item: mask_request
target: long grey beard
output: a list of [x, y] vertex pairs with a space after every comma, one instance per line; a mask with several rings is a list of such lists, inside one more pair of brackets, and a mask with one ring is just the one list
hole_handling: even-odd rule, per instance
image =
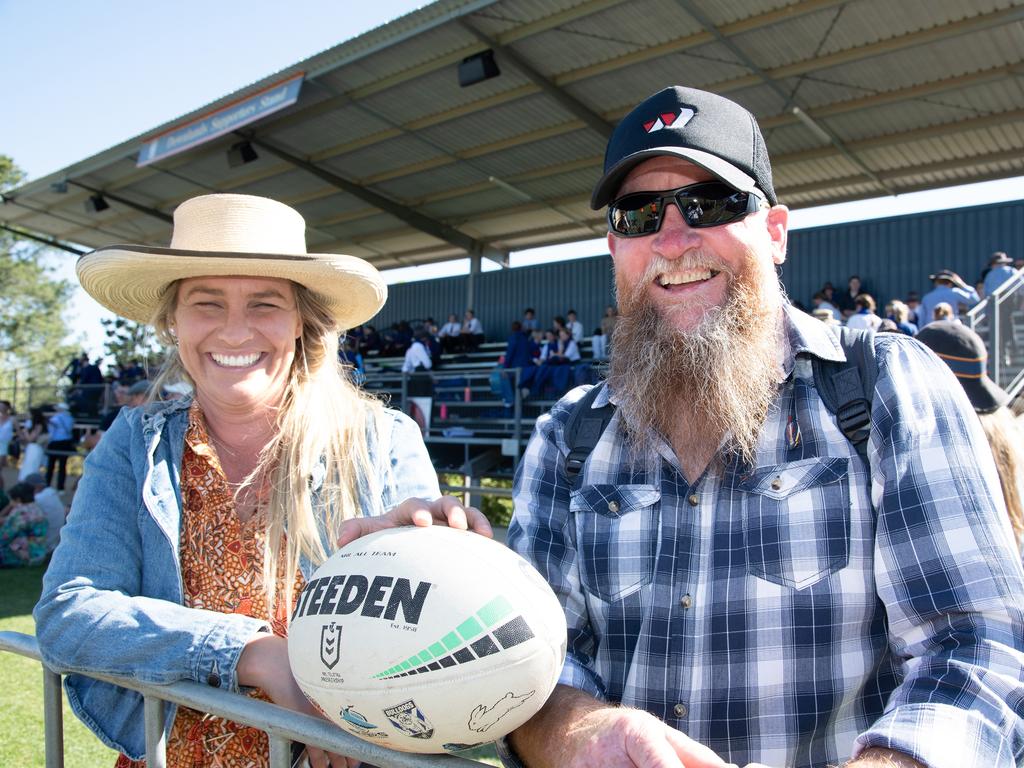
[[626, 292], [619, 287], [620, 318], [613, 332], [609, 382], [616, 395], [625, 433], [639, 455], [653, 448], [653, 431], [662, 434], [679, 450], [680, 435], [685, 443], [720, 445], [723, 458], [733, 454], [752, 464], [760, 432], [778, 389], [779, 301], [781, 294], [765, 295], [756, 273], [730, 277], [729, 298], [724, 306], [708, 308], [698, 326], [686, 332], [675, 329], [648, 297], [643, 282]]

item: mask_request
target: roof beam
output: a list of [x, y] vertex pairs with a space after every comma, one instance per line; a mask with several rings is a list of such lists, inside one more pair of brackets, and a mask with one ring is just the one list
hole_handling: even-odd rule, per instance
[[46, 245], [52, 247], [64, 250], [79, 256], [88, 252], [61, 241], [56, 238], [34, 234], [29, 232], [0, 223], [0, 228], [14, 235], [19, 238], [29, 239]]
[[415, 229], [460, 248], [470, 255], [484, 256], [504, 266], [508, 266], [508, 254], [489, 247], [452, 227], [437, 221], [361, 185], [344, 178], [293, 154], [264, 138], [251, 136], [249, 141], [281, 159], [316, 176], [331, 185], [399, 219]]
[[156, 209], [129, 200], [115, 193], [99, 189], [75, 180], [69, 179], [67, 183], [74, 186], [84, 189], [94, 194], [98, 194], [136, 211], [160, 220], [169, 224], [173, 224], [173, 217], [170, 215]]

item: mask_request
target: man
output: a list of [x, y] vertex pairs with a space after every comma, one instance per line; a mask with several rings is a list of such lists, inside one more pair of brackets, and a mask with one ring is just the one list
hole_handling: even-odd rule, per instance
[[38, 473], [30, 473], [23, 481], [33, 487], [35, 495], [34, 501], [43, 511], [47, 520], [46, 543], [46, 551], [51, 554], [59, 542], [61, 529], [65, 523], [67, 510], [57, 491], [51, 487], [47, 485], [42, 475]]
[[842, 319], [846, 319], [857, 312], [856, 299], [863, 291], [862, 281], [858, 275], [851, 275], [848, 279], [848, 289], [834, 297], [836, 307], [840, 310]]
[[1009, 279], [1017, 275], [1017, 271], [1013, 266], [1013, 261], [1005, 252], [997, 251], [990, 256], [989, 268], [984, 277], [984, 295], [989, 298]]
[[831, 313], [833, 319], [838, 322], [841, 318], [839, 310], [828, 300], [823, 292], [819, 291], [814, 294], [812, 298], [812, 314], [815, 314], [820, 310]]
[[948, 269], [943, 269], [938, 272], [929, 276], [934, 286], [933, 290], [926, 293], [921, 299], [920, 307], [917, 311], [919, 329], [934, 321], [934, 311], [938, 304], [947, 303], [952, 307], [954, 316], [975, 306], [980, 300], [976, 290], [968, 286], [958, 274]]
[[578, 344], [582, 342], [584, 333], [584, 329], [582, 323], [577, 319], [577, 314], [573, 308], [567, 311], [567, 317], [565, 326], [568, 330], [572, 340]]
[[443, 351], [448, 352], [452, 352], [458, 350], [461, 330], [461, 325], [458, 321], [456, 315], [453, 313], [448, 315], [448, 320], [441, 328], [438, 333], [438, 337]]
[[532, 307], [525, 309], [523, 315], [521, 323], [521, 328], [526, 334], [530, 334], [534, 331], [539, 330], [539, 322], [536, 318], [535, 311]]
[[583, 390], [575, 390], [540, 419], [520, 464], [509, 543], [541, 571], [563, 603], [568, 625], [566, 660], [559, 685], [540, 713], [500, 745], [507, 765], [702, 768], [730, 763], [787, 766], [1012, 767], [1024, 754], [1024, 726], [1019, 715], [1024, 686], [1024, 578], [984, 436], [950, 370], [914, 340], [897, 333], [875, 336], [878, 372], [865, 462], [817, 394], [812, 357], [840, 362], [845, 356], [832, 329], [787, 304], [775, 272], [786, 256], [788, 210], [776, 201], [767, 153], [754, 117], [737, 105], [714, 94], [678, 87], [656, 93], [626, 116], [612, 134], [591, 207], [607, 206], [619, 311], [608, 381], [591, 407], [617, 406], [574, 481], [566, 475], [566, 425]]
[[475, 351], [483, 342], [485, 337], [483, 328], [480, 320], [476, 318], [473, 310], [467, 309], [464, 314], [464, 318], [461, 327], [461, 338], [464, 351]]

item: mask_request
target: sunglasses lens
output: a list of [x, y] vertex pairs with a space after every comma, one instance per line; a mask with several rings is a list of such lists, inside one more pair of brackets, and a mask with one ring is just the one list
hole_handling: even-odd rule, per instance
[[608, 211], [609, 228], [620, 236], [630, 237], [643, 236], [658, 231], [667, 206], [676, 203], [689, 226], [696, 228], [724, 225], [740, 219], [757, 209], [757, 197], [745, 192], [739, 192], [722, 183], [713, 182], [696, 184], [665, 192], [644, 192], [627, 195], [612, 202]]
[[730, 223], [744, 217], [749, 211], [750, 194], [736, 191], [723, 185], [714, 185], [718, 188], [696, 191], [696, 196], [684, 198], [681, 202], [688, 224], [692, 227], [711, 227]]
[[610, 228], [616, 233], [626, 236], [635, 236], [649, 234], [655, 232], [659, 227], [662, 214], [662, 200], [659, 195], [651, 193], [638, 193], [624, 196], [610, 205], [608, 215]]

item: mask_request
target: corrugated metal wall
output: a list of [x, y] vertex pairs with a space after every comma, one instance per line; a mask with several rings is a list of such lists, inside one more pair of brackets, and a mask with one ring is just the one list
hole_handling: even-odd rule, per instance
[[[782, 280], [791, 299], [809, 306], [811, 295], [829, 280], [841, 291], [850, 274], [858, 274], [881, 306], [892, 297], [904, 297], [909, 289], [923, 293], [931, 288], [927, 275], [941, 268], [951, 268], [973, 285], [994, 250], [1003, 250], [1015, 258], [1024, 258], [1024, 200], [1019, 201], [806, 229], [790, 233], [788, 258], [782, 269]], [[521, 317], [524, 307], [534, 307], [543, 326], [555, 315], [574, 307], [588, 334], [597, 326], [606, 305], [612, 302], [614, 286], [609, 255], [481, 274], [477, 279], [475, 310], [490, 339], [504, 339], [510, 322]], [[402, 319], [420, 319], [432, 316], [441, 324], [450, 311], [461, 315], [465, 308], [466, 276], [390, 286], [389, 302], [373, 322], [380, 328]]]

